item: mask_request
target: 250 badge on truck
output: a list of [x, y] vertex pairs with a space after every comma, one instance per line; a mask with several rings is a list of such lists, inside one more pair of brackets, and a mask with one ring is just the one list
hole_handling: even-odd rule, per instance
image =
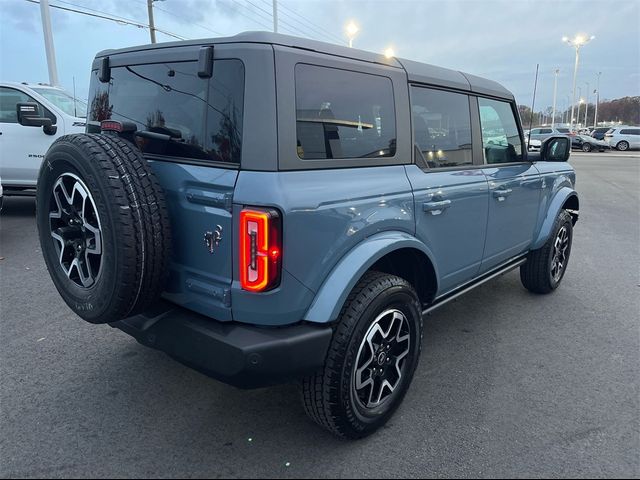
[[313, 420], [339, 436], [354, 438], [366, 436], [384, 424], [398, 407], [411, 383], [421, 352], [423, 314], [498, 275], [519, 267], [523, 286], [536, 293], [549, 293], [559, 285], [567, 268], [579, 206], [567, 137], [547, 138], [538, 153], [527, 153], [513, 95], [495, 82], [433, 66], [276, 34], [248, 33], [229, 38], [146, 46], [99, 53], [93, 63], [87, 133], [60, 137], [47, 153], [38, 182], [38, 224], [43, 252], [52, 280], [68, 305], [85, 321], [110, 325], [208, 375], [242, 388], [300, 380], [305, 409]]

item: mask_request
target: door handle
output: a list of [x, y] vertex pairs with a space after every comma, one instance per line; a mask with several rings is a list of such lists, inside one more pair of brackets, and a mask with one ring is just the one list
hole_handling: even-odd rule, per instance
[[512, 189], [502, 189], [498, 190], [494, 190], [493, 193], [494, 198], [501, 202], [505, 200], [512, 193]]
[[427, 202], [423, 203], [423, 211], [428, 212], [435, 216], [443, 213], [446, 209], [450, 207], [451, 203], [451, 200], [443, 200], [441, 201]]

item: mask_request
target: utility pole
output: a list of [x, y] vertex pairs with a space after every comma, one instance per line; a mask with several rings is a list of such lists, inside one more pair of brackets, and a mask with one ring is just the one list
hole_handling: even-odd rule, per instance
[[59, 84], [53, 39], [50, 15], [49, 0], [41, 0], [40, 3], [41, 14], [43, 26], [44, 41], [49, 75], [49, 81], [52, 86], [58, 86]]
[[278, 13], [277, 0], [272, 0], [273, 8], [273, 29], [274, 33], [278, 33]]
[[597, 128], [597, 124], [598, 108], [600, 91], [599, 86], [600, 76], [602, 72], [598, 72], [597, 77], [597, 88], [595, 94], [596, 92], [596, 101], [594, 117], [594, 128]]
[[555, 72], [554, 84], [553, 103], [552, 115], [551, 128], [555, 127], [556, 110], [557, 88], [557, 82], [559, 71], [559, 69], [556, 69]]
[[147, 0], [148, 14], [151, 43], [154, 44], [156, 43], [155, 27], [154, 23], [153, 8], [153, 1], [155, 0]]

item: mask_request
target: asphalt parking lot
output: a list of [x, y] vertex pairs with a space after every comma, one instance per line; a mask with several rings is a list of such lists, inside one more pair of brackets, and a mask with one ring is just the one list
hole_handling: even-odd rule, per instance
[[303, 413], [295, 385], [243, 392], [216, 382], [182, 366], [107, 326], [90, 326], [71, 313], [57, 293], [44, 267], [37, 239], [33, 199], [7, 198], [0, 222], [0, 476], [5, 477], [365, 477], [639, 477], [640, 468], [640, 157], [574, 153], [571, 161], [577, 170], [581, 207], [569, 268], [560, 290], [546, 297], [526, 292], [513, 271], [426, 317], [424, 352], [411, 389], [402, 407], [384, 430], [362, 442], [343, 442], [314, 426]]

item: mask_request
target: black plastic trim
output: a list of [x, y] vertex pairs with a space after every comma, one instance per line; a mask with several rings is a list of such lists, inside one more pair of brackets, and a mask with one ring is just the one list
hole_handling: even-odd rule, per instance
[[277, 328], [264, 328], [232, 322], [220, 322], [167, 302], [162, 302], [152, 311], [111, 324], [112, 328], [117, 328], [132, 336], [141, 344], [164, 352], [179, 362], [215, 379], [242, 388], [257, 388], [296, 380], [323, 367], [333, 332], [331, 326], [323, 325], [299, 324]]

